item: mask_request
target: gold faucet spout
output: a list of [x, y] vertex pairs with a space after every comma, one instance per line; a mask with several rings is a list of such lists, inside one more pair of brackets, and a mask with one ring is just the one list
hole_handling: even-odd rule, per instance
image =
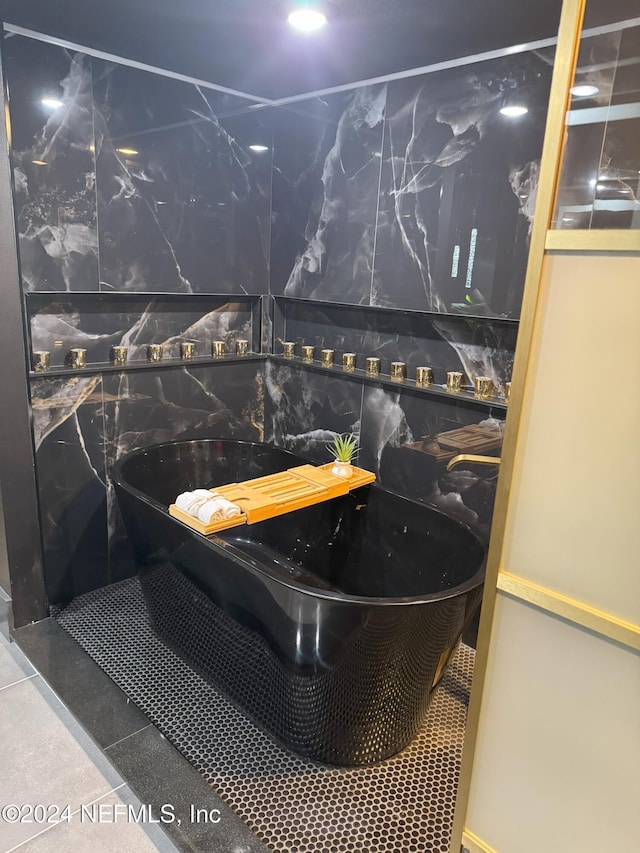
[[446, 467], [449, 472], [458, 465], [465, 462], [477, 464], [500, 465], [501, 460], [500, 457], [485, 456], [472, 454], [459, 454], [450, 459]]

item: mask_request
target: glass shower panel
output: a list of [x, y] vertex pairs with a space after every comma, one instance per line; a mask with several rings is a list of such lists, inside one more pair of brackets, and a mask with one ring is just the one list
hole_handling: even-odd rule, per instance
[[552, 227], [560, 229], [627, 229], [640, 228], [640, 23], [638, 18], [597, 27], [589, 27], [584, 30], [566, 120], [565, 148], [554, 218]]

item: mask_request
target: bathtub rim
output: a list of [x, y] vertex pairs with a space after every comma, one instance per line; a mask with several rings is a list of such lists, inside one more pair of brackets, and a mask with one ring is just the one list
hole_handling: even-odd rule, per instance
[[[168, 507], [123, 480], [121, 469], [130, 458], [144, 453], [149, 450], [181, 444], [212, 442], [272, 449], [288, 454], [294, 460], [317, 464], [314, 460], [273, 444], [228, 438], [199, 438], [195, 439], [180, 439], [152, 444], [132, 450], [117, 459], [113, 464], [110, 471], [112, 480], [115, 484], [182, 527], [191, 534], [207, 542], [233, 562], [239, 562], [249, 571], [300, 594], [331, 601], [375, 607], [393, 606], [416, 606], [462, 596], [484, 584], [488, 547], [470, 526], [429, 505], [398, 493], [375, 482], [363, 488], [373, 488], [390, 494], [456, 524], [476, 540], [484, 555], [476, 572], [464, 582], [448, 589], [420, 596], [403, 596], [395, 597], [365, 596], [315, 588], [293, 580], [276, 577], [247, 555], [243, 554], [237, 546], [222, 539], [216, 533], [206, 536], [168, 513]], [[230, 532], [237, 532], [240, 528], [230, 528]], [[233, 549], [232, 553], [227, 552], [228, 547]]]

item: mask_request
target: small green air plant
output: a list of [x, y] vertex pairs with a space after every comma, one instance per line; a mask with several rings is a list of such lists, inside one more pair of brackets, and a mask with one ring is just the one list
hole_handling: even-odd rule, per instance
[[425, 441], [436, 441], [443, 429], [444, 424], [442, 418], [438, 416], [433, 416], [426, 419], [422, 426], [421, 438]]
[[346, 434], [344, 435], [338, 435], [332, 440], [334, 441], [326, 446], [328, 450], [334, 458], [336, 462], [349, 464], [356, 452], [358, 445], [358, 437], [352, 434]]

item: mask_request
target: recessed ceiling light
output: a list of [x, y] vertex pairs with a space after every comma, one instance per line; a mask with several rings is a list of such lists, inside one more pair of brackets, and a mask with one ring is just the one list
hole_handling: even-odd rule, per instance
[[289, 24], [300, 31], [307, 32], [311, 32], [322, 28], [326, 23], [326, 18], [323, 13], [315, 9], [309, 8], [301, 8], [293, 11], [289, 14], [288, 19]]
[[116, 148], [116, 151], [121, 154], [128, 156], [135, 156], [139, 154], [138, 150], [130, 148]]
[[255, 152], [264, 152], [269, 150], [269, 146], [268, 146], [261, 144], [253, 144], [249, 146], [249, 149]]
[[52, 109], [56, 109], [63, 106], [63, 102], [56, 98], [46, 97], [41, 99], [42, 105], [48, 108]]
[[36, 165], [42, 166], [47, 165], [46, 161], [38, 160], [33, 160], [32, 163]]
[[599, 93], [599, 88], [593, 85], [583, 84], [585, 85], [577, 85], [571, 88], [570, 91], [571, 94], [576, 97], [588, 97], [593, 96]]
[[505, 106], [500, 109], [500, 113], [507, 117], [520, 117], [528, 113], [528, 109], [524, 106], [520, 105], [508, 105], [510, 106]]

